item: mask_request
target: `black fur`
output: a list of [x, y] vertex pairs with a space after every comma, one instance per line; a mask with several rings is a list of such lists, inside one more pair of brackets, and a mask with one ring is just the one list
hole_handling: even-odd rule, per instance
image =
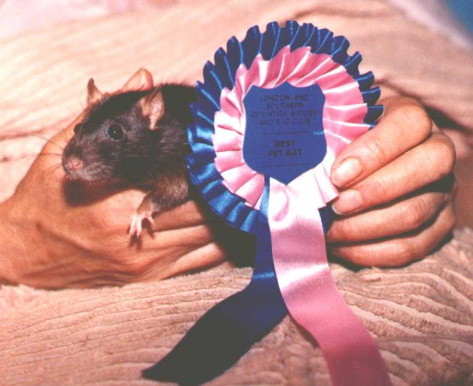
[[[63, 165], [70, 178], [86, 182], [111, 181], [136, 185], [152, 183], [160, 174], [172, 174], [174, 170], [181, 175], [185, 169], [185, 156], [188, 151], [186, 129], [192, 118], [189, 107], [194, 98], [193, 88], [180, 85], [163, 85], [161, 89], [164, 102], [164, 115], [156, 124], [155, 130], [150, 130], [150, 119], [144, 116], [138, 102], [154, 90], [132, 91], [108, 96], [91, 107], [80, 124], [76, 125], [75, 134], [66, 147], [63, 154]], [[124, 135], [122, 140], [115, 140], [106, 133], [111, 125], [117, 125], [122, 128]], [[67, 170], [67, 160], [73, 156], [81, 160], [85, 166], [79, 170]]]

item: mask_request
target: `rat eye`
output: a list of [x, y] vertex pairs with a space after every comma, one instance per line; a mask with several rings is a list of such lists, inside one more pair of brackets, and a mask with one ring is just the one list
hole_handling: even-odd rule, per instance
[[80, 125], [81, 124], [76, 124], [74, 127], [74, 133], [77, 133], [78, 129], [79, 131]]
[[107, 134], [110, 138], [115, 140], [119, 140], [123, 139], [124, 135], [122, 128], [117, 124], [114, 123], [109, 126], [107, 130]]

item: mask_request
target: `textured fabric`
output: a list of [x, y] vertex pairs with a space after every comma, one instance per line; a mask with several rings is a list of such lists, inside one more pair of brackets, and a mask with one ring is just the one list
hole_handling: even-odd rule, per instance
[[[49, 137], [67, 123], [85, 106], [86, 81], [93, 76], [102, 90], [116, 90], [141, 66], [149, 68], [158, 80], [193, 82], [201, 77], [202, 65], [232, 33], [241, 39], [249, 25], [264, 25], [271, 20], [293, 19], [326, 27], [348, 37], [353, 47], [363, 52], [362, 68], [374, 70], [384, 96], [398, 94], [417, 96], [452, 137], [471, 140], [473, 131], [473, 56], [455, 47], [446, 39], [413, 22], [383, 0], [331, 1], [291, 1], [253, 0], [250, 8], [241, 7], [241, 1], [229, 0], [223, 8], [219, 0], [203, 0], [198, 3], [184, 0], [167, 3], [157, 10], [98, 20], [75, 22], [0, 43], [0, 200], [10, 196], [45, 141], [26, 133]], [[218, 302], [245, 287], [250, 277], [250, 269], [220, 269], [159, 282], [90, 290], [39, 291], [24, 287], [2, 286], [0, 293], [0, 383], [29, 385], [100, 384], [137, 385], [150, 383], [140, 379], [140, 372], [168, 352], [203, 313]], [[376, 338], [395, 385], [473, 384], [473, 269], [473, 232], [463, 231], [439, 253], [403, 269], [350, 271], [337, 264], [331, 265], [338, 285], [346, 300]], [[286, 384], [301, 385], [328, 384], [328, 376], [321, 353], [287, 317], [278, 327], [213, 384]], [[472, 221], [473, 188], [469, 191], [473, 174], [471, 148], [458, 145], [457, 150], [460, 157], [457, 167], [461, 199], [460, 212]]]
[[[169, 352], [203, 313], [214, 305], [247, 285], [251, 274], [251, 268], [237, 269], [220, 268], [206, 272], [153, 283], [128, 285], [124, 287], [83, 290], [42, 291], [21, 287], [3, 287], [0, 291], [0, 369], [2, 385], [77, 385], [84, 384], [119, 385], [152, 385], [139, 377], [141, 371]], [[348, 303], [376, 338], [395, 385], [468, 385], [473, 383], [473, 270], [473, 231], [458, 232], [454, 240], [436, 254], [406, 268], [385, 270], [369, 269], [354, 273], [334, 263], [331, 267], [338, 285]], [[215, 385], [271, 384], [276, 385], [328, 385], [328, 374], [321, 353], [288, 317], [271, 333], [253, 347], [234, 367], [210, 384]]]

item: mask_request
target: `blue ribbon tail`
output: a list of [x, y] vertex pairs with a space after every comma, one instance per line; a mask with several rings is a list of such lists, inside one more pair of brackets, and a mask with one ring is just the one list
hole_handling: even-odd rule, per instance
[[155, 365], [143, 371], [143, 376], [150, 380], [174, 382], [184, 385], [196, 385], [209, 381], [222, 373], [238, 361], [250, 348], [254, 343], [262, 339], [276, 325], [286, 316], [288, 312], [278, 286], [273, 263], [270, 232], [266, 214], [267, 200], [263, 200], [261, 214], [258, 226], [255, 267], [250, 284], [243, 290], [229, 297], [212, 308], [199, 320], [194, 325], [168, 355]]

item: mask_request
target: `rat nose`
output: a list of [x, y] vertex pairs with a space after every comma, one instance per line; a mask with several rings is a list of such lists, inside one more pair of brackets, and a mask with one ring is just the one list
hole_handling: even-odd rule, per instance
[[83, 161], [78, 158], [74, 156], [69, 157], [66, 162], [66, 167], [68, 170], [75, 171], [82, 169], [83, 165]]

